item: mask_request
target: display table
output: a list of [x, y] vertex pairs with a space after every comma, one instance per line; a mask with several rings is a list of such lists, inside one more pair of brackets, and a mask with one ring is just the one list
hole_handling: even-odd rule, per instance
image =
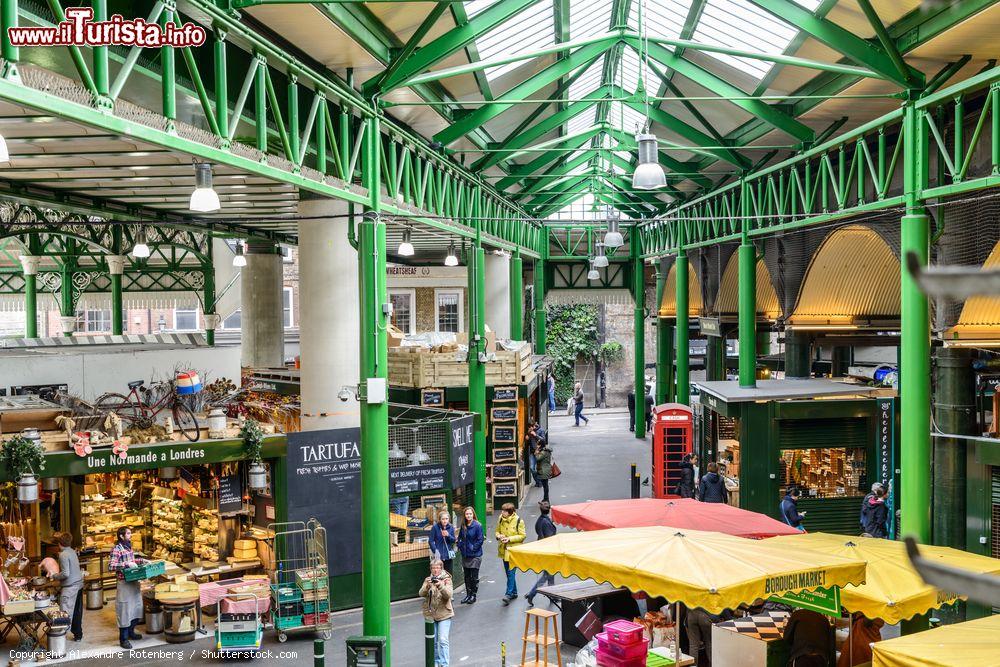
[[38, 647], [40, 643], [39, 633], [50, 622], [46, 613], [49, 607], [21, 614], [6, 615], [0, 616], [0, 642], [5, 642], [12, 631], [17, 631], [19, 639], [17, 649], [21, 652], [32, 652]]
[[774, 611], [755, 616], [740, 618], [715, 624], [712, 628], [712, 663], [736, 667], [782, 667], [786, 664], [788, 656], [787, 646], [783, 639], [784, 627], [790, 615], [786, 612]]
[[624, 588], [617, 588], [607, 583], [597, 584], [587, 581], [561, 584], [539, 588], [537, 592], [547, 597], [561, 612], [561, 626], [560, 633], [563, 642], [578, 647], [584, 647], [589, 641], [576, 627], [577, 623], [590, 608], [602, 620], [607, 616], [613, 615], [631, 619], [638, 614], [638, 608], [629, 590]]
[[261, 568], [263, 566], [259, 560], [254, 562], [226, 563], [195, 563], [195, 562], [184, 564], [187, 571], [198, 583], [210, 582], [212, 577], [219, 577], [223, 575], [232, 575]]

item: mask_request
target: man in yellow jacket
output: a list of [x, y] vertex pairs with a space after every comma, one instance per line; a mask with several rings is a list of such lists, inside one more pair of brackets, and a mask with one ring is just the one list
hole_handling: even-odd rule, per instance
[[505, 595], [502, 599], [502, 603], [506, 606], [512, 600], [517, 598], [516, 573], [509, 565], [509, 547], [525, 541], [526, 534], [524, 522], [515, 512], [515, 506], [511, 503], [504, 503], [501, 509], [501, 516], [498, 521], [496, 536], [498, 544], [498, 555], [502, 560], [507, 582]]

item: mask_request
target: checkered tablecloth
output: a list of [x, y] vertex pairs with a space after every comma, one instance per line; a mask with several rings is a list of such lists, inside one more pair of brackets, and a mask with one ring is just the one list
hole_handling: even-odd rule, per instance
[[790, 613], [779, 611], [774, 611], [755, 616], [744, 617], [718, 623], [717, 626], [743, 635], [747, 635], [763, 641], [774, 641], [782, 638], [785, 625]]

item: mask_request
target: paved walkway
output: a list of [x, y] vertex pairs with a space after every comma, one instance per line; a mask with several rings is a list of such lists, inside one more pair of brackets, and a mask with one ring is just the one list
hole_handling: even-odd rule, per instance
[[[589, 425], [574, 428], [570, 419], [552, 419], [550, 431], [550, 443], [563, 474], [550, 483], [550, 501], [555, 504], [628, 497], [630, 464], [636, 463], [642, 478], [648, 477], [650, 465], [649, 440], [639, 441], [627, 430], [628, 412], [594, 412]], [[519, 665], [526, 602], [521, 598], [505, 607], [500, 602], [505, 586], [502, 566], [496, 555], [493, 525], [495, 516], [490, 519], [478, 604], [471, 606], [457, 604], [451, 632], [451, 665], [456, 666], [501, 666], [501, 646], [506, 645], [506, 665]], [[392, 608], [392, 667], [418, 667], [424, 665], [423, 646], [423, 621], [418, 600], [395, 603]], [[278, 644], [272, 632], [267, 632], [263, 644], [272, 653], [254, 664], [311, 664], [313, 645], [311, 636], [291, 637], [286, 644]], [[346, 665], [345, 638], [362, 634], [360, 610], [334, 615], [333, 637], [326, 645], [326, 665]], [[211, 642], [202, 640], [181, 646], [184, 655], [178, 661], [201, 663], [218, 662], [209, 656]], [[531, 488], [520, 513], [526, 524], [529, 540], [534, 539], [533, 525], [538, 513], [536, 504], [541, 498], [541, 489]], [[110, 662], [134, 665], [161, 665], [167, 661], [162, 655], [148, 659], [138, 656], [130, 660], [126, 658]], [[531, 573], [519, 573], [517, 578], [520, 595], [529, 590], [536, 576]], [[563, 651], [564, 664], [572, 657], [573, 650]], [[535, 602], [547, 602], [542, 595]]]

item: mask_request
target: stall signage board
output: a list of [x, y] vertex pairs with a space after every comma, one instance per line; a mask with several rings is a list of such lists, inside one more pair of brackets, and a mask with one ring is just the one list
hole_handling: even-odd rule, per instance
[[517, 419], [517, 407], [493, 407], [491, 410], [491, 420], [495, 422], [516, 421]]
[[473, 482], [475, 474], [474, 455], [474, 417], [471, 415], [450, 421], [452, 450], [451, 454], [451, 488], [458, 488]]
[[410, 466], [390, 469], [389, 473], [391, 494], [414, 493], [429, 490], [437, 490], [445, 487], [446, 466], [442, 464]]
[[699, 326], [701, 333], [705, 335], [716, 336], [716, 337], [721, 336], [721, 323], [719, 318], [707, 318], [703, 317], [699, 319]]
[[444, 407], [445, 399], [445, 390], [438, 388], [425, 388], [420, 391], [420, 405], [424, 407]]
[[495, 387], [493, 391], [493, 402], [505, 402], [516, 401], [518, 396], [518, 388], [515, 386], [508, 386], [504, 387]]
[[789, 592], [778, 596], [771, 596], [770, 600], [791, 606], [810, 610], [833, 617], [841, 617], [840, 589], [837, 585], [830, 588], [821, 588], [811, 591], [804, 591], [796, 593]]
[[361, 514], [358, 510], [361, 500], [361, 466], [360, 427], [288, 433], [287, 472], [288, 522], [307, 521], [313, 517], [335, 537], [328, 540], [328, 566], [330, 575], [335, 576], [359, 572], [361, 568]]
[[239, 512], [243, 509], [243, 503], [242, 498], [243, 494], [242, 479], [240, 474], [225, 476], [219, 478], [219, 490], [218, 497], [219, 505], [218, 509], [220, 514], [224, 515]]

